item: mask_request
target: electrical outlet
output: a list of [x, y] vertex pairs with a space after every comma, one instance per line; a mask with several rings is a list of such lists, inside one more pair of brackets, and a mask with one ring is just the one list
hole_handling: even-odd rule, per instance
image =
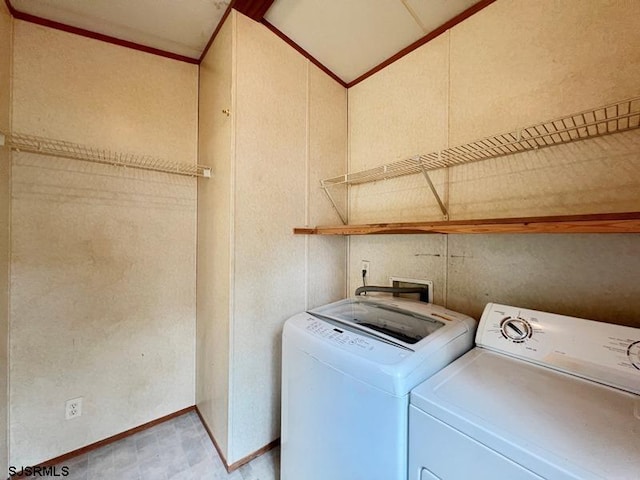
[[370, 261], [366, 260], [362, 260], [361, 273], [360, 271], [361, 275], [363, 270], [365, 272], [364, 276], [368, 278], [370, 277]]
[[65, 406], [65, 419], [68, 420], [78, 417], [82, 416], [82, 403], [83, 397], [78, 397], [78, 398], [67, 400]]

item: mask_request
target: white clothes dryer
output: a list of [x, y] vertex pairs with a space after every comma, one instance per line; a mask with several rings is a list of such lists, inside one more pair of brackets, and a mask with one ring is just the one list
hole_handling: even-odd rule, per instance
[[411, 395], [409, 455], [409, 480], [442, 479], [446, 480], [545, 479], [608, 479], [640, 480], [640, 329], [586, 320], [489, 303], [485, 309], [479, 325], [476, 340], [477, 347], [414, 389]]

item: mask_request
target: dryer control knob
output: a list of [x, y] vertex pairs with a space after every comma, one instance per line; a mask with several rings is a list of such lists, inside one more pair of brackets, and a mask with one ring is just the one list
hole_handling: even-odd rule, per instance
[[532, 333], [532, 327], [526, 320], [519, 318], [508, 317], [503, 319], [500, 325], [501, 332], [504, 337], [513, 342], [520, 343], [531, 337]]
[[640, 340], [634, 342], [630, 344], [627, 350], [627, 355], [631, 363], [636, 369], [640, 370]]

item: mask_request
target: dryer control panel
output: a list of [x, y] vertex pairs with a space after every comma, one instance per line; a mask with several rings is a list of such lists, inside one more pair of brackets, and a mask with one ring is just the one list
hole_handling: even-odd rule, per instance
[[496, 351], [635, 393], [640, 394], [640, 329], [525, 309], [516, 307], [496, 304], [488, 304], [483, 313], [476, 336], [476, 344], [481, 347]]

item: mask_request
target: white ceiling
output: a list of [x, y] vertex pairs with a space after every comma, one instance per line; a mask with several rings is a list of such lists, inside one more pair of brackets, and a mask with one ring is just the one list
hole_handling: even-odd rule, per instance
[[[476, 3], [479, 0], [276, 0], [265, 16], [266, 20], [290, 38], [346, 83], [352, 81]], [[10, 0], [15, 10], [50, 20], [198, 60], [231, 0]]]
[[195, 59], [199, 58], [231, 0], [11, 0], [12, 6], [18, 11], [109, 36], [166, 51]]
[[348, 83], [370, 70], [409, 45], [445, 23], [477, 2], [479, 0], [276, 0], [265, 16], [266, 19], [344, 81]]

